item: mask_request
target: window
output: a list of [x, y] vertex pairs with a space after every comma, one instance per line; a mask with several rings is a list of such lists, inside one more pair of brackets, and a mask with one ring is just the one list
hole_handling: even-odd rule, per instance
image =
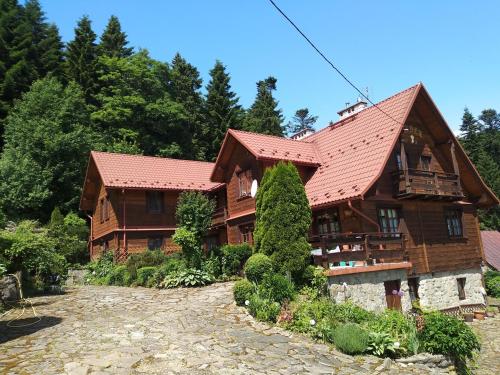
[[251, 172], [250, 170], [247, 170], [237, 173], [239, 192], [239, 197], [243, 197], [250, 196], [251, 185], [252, 177]]
[[395, 208], [379, 208], [378, 212], [380, 225], [382, 232], [387, 233], [397, 233], [399, 230], [399, 219], [398, 210]]
[[217, 248], [219, 245], [218, 237], [216, 236], [210, 236], [206, 238], [206, 247], [209, 252]]
[[409, 293], [411, 301], [415, 301], [415, 300], [419, 299], [418, 289], [419, 287], [419, 279], [418, 277], [414, 277], [412, 278], [408, 278]]
[[159, 237], [152, 237], [148, 238], [148, 250], [155, 250], [162, 249], [163, 241], [163, 237], [161, 236], [157, 236]]
[[462, 218], [462, 214], [461, 210], [457, 209], [447, 209], [445, 212], [445, 219], [449, 237], [463, 237]]
[[[404, 170], [400, 152], [396, 152], [396, 165], [398, 170], [400, 171]], [[409, 157], [407, 152], [404, 154], [406, 154], [407, 166], [409, 163]]]
[[423, 155], [420, 157], [420, 161], [421, 169], [425, 171], [430, 171], [431, 161], [431, 156], [427, 156]]
[[105, 219], [104, 218], [104, 198], [101, 198], [99, 204], [99, 212], [100, 222], [103, 223]]
[[241, 243], [246, 243], [253, 244], [253, 231], [254, 229], [253, 224], [251, 225], [246, 225], [240, 226], [241, 239]]
[[318, 217], [317, 222], [317, 231], [319, 235], [327, 234], [332, 233], [340, 233], [341, 231], [340, 226], [340, 222], [338, 210], [334, 210], [327, 213]]
[[106, 196], [105, 198], [101, 198], [100, 200], [99, 209], [100, 222], [102, 223], [106, 220], [109, 220], [110, 215], [109, 208], [110, 204], [109, 197]]
[[466, 278], [457, 278], [457, 284], [458, 290], [459, 300], [463, 300], [466, 299], [465, 290]]
[[163, 193], [158, 191], [149, 191], [147, 192], [146, 193], [146, 197], [147, 209], [148, 213], [162, 213], [163, 211]]

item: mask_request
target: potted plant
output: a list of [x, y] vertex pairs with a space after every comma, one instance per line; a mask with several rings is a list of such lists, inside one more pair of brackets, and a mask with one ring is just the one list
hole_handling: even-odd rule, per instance
[[474, 318], [478, 320], [484, 320], [485, 316], [485, 311], [483, 310], [476, 310], [478, 311], [474, 311]]

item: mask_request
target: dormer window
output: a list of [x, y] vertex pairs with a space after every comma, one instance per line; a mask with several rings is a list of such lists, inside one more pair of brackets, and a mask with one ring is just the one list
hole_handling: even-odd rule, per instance
[[424, 171], [430, 171], [431, 163], [431, 156], [426, 155], [422, 155], [420, 159], [420, 161], [421, 169]]

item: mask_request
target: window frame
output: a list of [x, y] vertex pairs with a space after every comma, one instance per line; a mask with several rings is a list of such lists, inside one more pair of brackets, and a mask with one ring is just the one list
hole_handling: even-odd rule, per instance
[[104, 212], [104, 205], [105, 199], [103, 198], [102, 197], [99, 201], [99, 215], [100, 223], [104, 223], [105, 219]]
[[420, 278], [418, 277], [409, 277], [407, 280], [408, 285], [409, 289], [409, 295], [412, 302], [420, 299], [419, 294]]
[[[401, 207], [387, 206], [377, 206], [377, 212], [378, 220], [380, 227], [382, 233], [390, 233], [388, 234], [400, 233], [401, 217], [402, 219], [401, 211]], [[388, 217], [387, 214], [389, 210], [395, 212], [395, 220], [397, 220], [397, 223], [394, 229], [390, 222], [390, 221], [394, 220], [394, 217]], [[384, 212], [384, 215], [381, 213]], [[384, 230], [387, 228], [388, 230]]]
[[[316, 228], [317, 234], [321, 236], [324, 235], [335, 234], [342, 233], [342, 228], [341, 224], [340, 215], [338, 208], [330, 210], [321, 215], [318, 215], [316, 219]], [[326, 232], [322, 230], [326, 228]], [[335, 220], [332, 219], [335, 218]]]
[[[429, 172], [431, 171], [431, 167], [432, 157], [431, 155], [421, 155], [420, 158], [420, 169], [423, 171]], [[424, 161], [425, 159], [425, 163]]]
[[460, 301], [465, 300], [466, 298], [465, 289], [466, 281], [466, 277], [460, 277], [456, 279], [458, 291], [458, 296]]
[[242, 198], [249, 197], [251, 194], [251, 182], [252, 176], [251, 169], [247, 169], [237, 172], [236, 174], [238, 181], [238, 198]]
[[240, 242], [241, 244], [246, 243], [253, 245], [253, 241], [254, 225], [253, 223], [249, 223], [247, 224], [243, 224], [238, 227], [240, 232]]
[[464, 238], [463, 213], [463, 211], [459, 208], [449, 207], [444, 209], [444, 214], [445, 222], [447, 233], [449, 238]]
[[[152, 214], [160, 214], [164, 213], [164, 196], [162, 191], [152, 190], [150, 191], [146, 191], [146, 209], [147, 213]], [[153, 202], [155, 202], [154, 206], [156, 207], [153, 207]]]
[[[147, 239], [147, 250], [149, 251], [158, 250], [162, 250], [163, 248], [164, 240], [164, 236], [160, 235], [156, 236], [148, 236]], [[153, 241], [158, 241], [160, 244], [160, 246], [153, 246], [151, 245], [155, 242]]]

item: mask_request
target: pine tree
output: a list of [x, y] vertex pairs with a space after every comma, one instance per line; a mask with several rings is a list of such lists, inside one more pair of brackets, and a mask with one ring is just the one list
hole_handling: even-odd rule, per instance
[[133, 54], [133, 48], [127, 47], [128, 43], [126, 33], [121, 30], [121, 26], [119, 20], [116, 16], [112, 15], [109, 20], [106, 28], [100, 38], [99, 51], [100, 55], [105, 55], [111, 57], [127, 57]]
[[61, 39], [58, 28], [55, 24], [49, 24], [45, 32], [45, 37], [39, 44], [39, 50], [42, 52], [39, 54], [40, 64], [39, 78], [42, 78], [48, 74], [60, 79], [64, 79], [64, 71], [63, 67], [64, 61], [64, 56], [63, 51], [64, 45]]
[[465, 108], [464, 113], [462, 119], [462, 123], [460, 127], [460, 131], [462, 132], [461, 140], [464, 145], [469, 156], [473, 162], [477, 161], [480, 149], [479, 140], [479, 133], [481, 129], [481, 126], [468, 109], [469, 108]]
[[283, 118], [281, 109], [277, 109], [278, 105], [272, 94], [276, 89], [276, 78], [272, 77], [268, 77], [266, 80], [257, 82], [257, 94], [254, 102], [247, 114], [244, 124], [245, 130], [263, 134], [283, 136], [283, 130], [282, 126]]
[[496, 130], [500, 130], [500, 115], [496, 110], [492, 109], [486, 109], [481, 112], [479, 119], [482, 123], [485, 129], [491, 131]]
[[310, 244], [306, 241], [312, 218], [311, 211], [304, 187], [296, 167], [292, 164], [280, 162], [275, 166], [266, 170], [256, 197], [256, 219], [254, 235], [256, 251], [261, 252], [271, 257], [277, 271], [283, 274], [290, 273], [296, 281], [300, 279], [304, 270], [307, 265], [310, 254]]
[[75, 37], [72, 41], [68, 43], [66, 55], [67, 60], [66, 73], [68, 79], [77, 82], [82, 88], [87, 102], [93, 103], [93, 97], [97, 90], [96, 82], [97, 80], [96, 70], [97, 64], [97, 48], [95, 42], [96, 36], [91, 27], [91, 21], [87, 16], [83, 16], [78, 22], [75, 32]]
[[300, 132], [304, 130], [310, 130], [314, 131], [314, 125], [317, 120], [318, 116], [313, 116], [309, 114], [309, 108], [304, 108], [296, 111], [292, 121], [287, 124], [287, 129], [290, 134], [294, 134]]
[[210, 80], [206, 88], [207, 92], [205, 103], [205, 108], [204, 137], [207, 143], [206, 160], [214, 160], [217, 155], [226, 132], [229, 129], [236, 129], [240, 127], [240, 123], [242, 119], [242, 111], [241, 107], [238, 103], [238, 98], [235, 93], [231, 90], [230, 81], [230, 77], [224, 65], [220, 61], [216, 61], [215, 65], [210, 72]]

